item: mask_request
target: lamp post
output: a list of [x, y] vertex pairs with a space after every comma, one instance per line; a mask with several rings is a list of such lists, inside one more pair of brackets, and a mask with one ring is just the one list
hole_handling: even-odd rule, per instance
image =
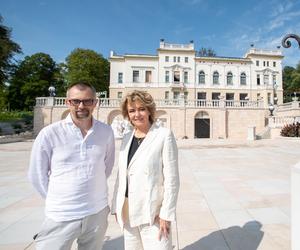
[[56, 91], [55, 87], [51, 85], [48, 89], [49, 93], [50, 98], [51, 97], [55, 97], [56, 95], [55, 91]]
[[282, 46], [285, 48], [290, 48], [291, 46], [291, 41], [290, 43], [289, 39], [294, 39], [298, 42], [299, 50], [300, 48], [300, 37], [298, 35], [294, 34], [287, 34], [282, 40]]
[[276, 105], [277, 105], [278, 98], [277, 97], [277, 90], [278, 86], [274, 80], [273, 85], [273, 104]]
[[269, 105], [270, 116], [273, 116], [273, 112], [275, 108], [273, 104], [271, 102]]
[[100, 93], [99, 91], [99, 96], [97, 97], [102, 98], [107, 98], [107, 91], [101, 91]]

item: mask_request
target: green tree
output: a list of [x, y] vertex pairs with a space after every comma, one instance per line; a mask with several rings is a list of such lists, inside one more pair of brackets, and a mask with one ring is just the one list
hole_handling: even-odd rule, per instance
[[66, 59], [66, 63], [67, 67], [66, 76], [67, 83], [69, 84], [76, 81], [87, 81], [95, 87], [97, 91], [104, 91], [104, 90], [108, 91], [109, 85], [109, 64], [108, 60], [104, 58], [101, 54], [99, 54], [92, 50], [86, 49], [76, 48], [78, 49], [73, 50], [70, 55]]
[[11, 29], [7, 27], [2, 24], [3, 20], [2, 16], [0, 14], [0, 86], [2, 86], [3, 87], [8, 78], [8, 76], [13, 64], [12, 60], [14, 55], [18, 53], [21, 53], [21, 49], [19, 45], [13, 41], [11, 39]]
[[300, 92], [300, 63], [299, 63], [296, 68], [288, 66], [284, 67], [283, 72], [283, 86], [284, 94], [283, 92], [284, 98], [284, 102], [288, 102], [292, 100], [293, 93], [296, 92]]
[[66, 91], [68, 84], [66, 80], [67, 66], [65, 63], [61, 63], [57, 64], [57, 69], [54, 74], [55, 81], [56, 83], [55, 88], [56, 86], [56, 96], [64, 97], [66, 95]]
[[58, 88], [61, 83], [58, 79], [59, 70], [54, 60], [48, 54], [42, 53], [37, 53], [31, 56], [26, 56], [19, 64], [15, 69], [10, 80], [8, 90], [8, 99], [10, 103], [10, 108], [14, 110], [30, 110], [34, 107], [36, 97], [47, 96], [49, 95], [48, 88], [52, 85], [57, 88]]
[[295, 71], [292, 72], [292, 77], [291, 88], [296, 92], [300, 92], [300, 62], [299, 62], [295, 70]]
[[216, 54], [214, 50], [210, 48], [206, 48], [202, 47], [198, 52], [198, 56], [203, 57], [216, 57]]

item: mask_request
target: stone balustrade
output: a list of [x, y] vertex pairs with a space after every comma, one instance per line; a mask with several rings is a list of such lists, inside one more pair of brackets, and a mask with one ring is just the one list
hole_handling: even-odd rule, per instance
[[[179, 107], [196, 108], [200, 107], [205, 108], [250, 108], [252, 109], [255, 108], [261, 108], [265, 107], [263, 101], [251, 101], [243, 100], [239, 101], [229, 100], [204, 100], [200, 99], [194, 100], [185, 100], [182, 98], [177, 99], [165, 99], [155, 100], [156, 106], [161, 108], [166, 107]], [[65, 107], [65, 99], [67, 98], [61, 97], [37, 97], [36, 100], [36, 107], [51, 106]], [[98, 106], [101, 107], [119, 108], [121, 104], [122, 99], [100, 98], [98, 101]]]
[[300, 122], [300, 116], [271, 116], [273, 117], [269, 117], [269, 127], [272, 128], [281, 128], [286, 125], [288, 124], [292, 124], [298, 122]]
[[292, 101], [294, 102], [284, 103], [280, 105], [278, 105], [277, 111], [280, 112], [280, 111], [284, 111], [294, 109], [299, 109], [300, 107], [300, 102], [298, 101]]

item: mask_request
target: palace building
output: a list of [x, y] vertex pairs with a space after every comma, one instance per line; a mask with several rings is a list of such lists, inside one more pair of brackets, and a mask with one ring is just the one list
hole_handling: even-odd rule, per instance
[[192, 40], [189, 44], [173, 44], [167, 43], [162, 39], [155, 55], [133, 54], [117, 55], [112, 50], [109, 59], [111, 64], [110, 79], [110, 98], [116, 99], [123, 97], [125, 93], [137, 88], [148, 91], [153, 95], [155, 99], [164, 100], [178, 100], [181, 94], [186, 101], [193, 100], [210, 101], [223, 99], [229, 102], [244, 101], [258, 101], [263, 100], [267, 103], [274, 103], [274, 97], [278, 104], [282, 104], [282, 54], [280, 50], [262, 50], [251, 47], [243, 58], [231, 57], [198, 57]]
[[[123, 120], [120, 108], [121, 101], [127, 93], [136, 89], [147, 91], [154, 97], [157, 108], [156, 116], [158, 124], [171, 128], [177, 138], [210, 138], [214, 139], [223, 138], [253, 139], [258, 138], [269, 138], [275, 129], [278, 136], [281, 127], [286, 123], [294, 121], [295, 117], [300, 115], [300, 103], [295, 100], [293, 103], [283, 104], [282, 74], [282, 62], [283, 56], [281, 50], [263, 50], [251, 46], [244, 57], [199, 57], [192, 40], [189, 44], [175, 44], [167, 43], [162, 39], [155, 54], [151, 55], [143, 54], [129, 54], [119, 55], [112, 51], [109, 58], [110, 64], [110, 77], [109, 98], [105, 95], [100, 94], [98, 105], [94, 112], [94, 117], [113, 126], [116, 137], [121, 137], [128, 128], [129, 123]], [[43, 126], [64, 118], [68, 113], [65, 103], [65, 97], [41, 97], [37, 99], [35, 109], [34, 130], [36, 134]]]

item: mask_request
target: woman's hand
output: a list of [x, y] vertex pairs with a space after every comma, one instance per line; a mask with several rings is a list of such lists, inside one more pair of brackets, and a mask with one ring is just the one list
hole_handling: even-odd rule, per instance
[[164, 237], [167, 239], [168, 239], [170, 231], [170, 227], [171, 223], [172, 222], [168, 221], [162, 219], [157, 216], [155, 220], [158, 222], [159, 226], [159, 234], [158, 236], [159, 242], [163, 236]]

